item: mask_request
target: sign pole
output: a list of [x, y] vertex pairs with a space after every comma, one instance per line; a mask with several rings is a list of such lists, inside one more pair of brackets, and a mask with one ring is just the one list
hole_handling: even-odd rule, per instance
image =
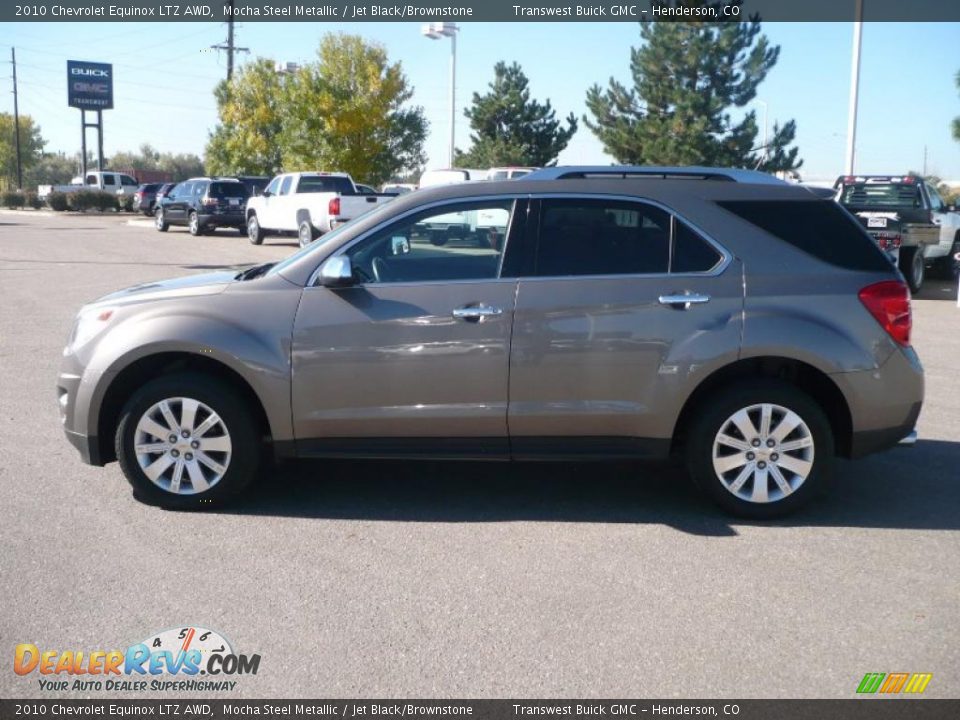
[[84, 185], [86, 181], [87, 167], [86, 131], [87, 127], [85, 117], [85, 110], [81, 108], [81, 139], [82, 143], [81, 156], [81, 175]]
[[104, 167], [103, 140], [103, 123], [102, 110], [97, 109], [98, 149], [98, 170], [103, 171]]

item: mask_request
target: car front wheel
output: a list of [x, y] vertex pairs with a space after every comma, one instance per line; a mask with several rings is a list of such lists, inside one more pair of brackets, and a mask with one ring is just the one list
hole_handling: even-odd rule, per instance
[[687, 450], [688, 469], [695, 482], [715, 502], [730, 513], [743, 517], [761, 519], [777, 517], [793, 512], [811, 500], [826, 483], [833, 462], [834, 444], [831, 426], [820, 406], [812, 399], [794, 386], [781, 381], [760, 380], [736, 385], [711, 397], [700, 409], [690, 428]]
[[188, 227], [189, 231], [192, 236], [199, 236], [202, 232], [202, 228], [200, 227], [199, 218], [196, 212], [190, 212], [188, 220]]
[[237, 397], [233, 389], [215, 378], [191, 373], [183, 373], [161, 377], [142, 386], [123, 407], [115, 438], [115, 449], [122, 471], [133, 487], [137, 498], [152, 504], [175, 509], [203, 509], [221, 504], [245, 488], [254, 478], [258, 469], [261, 449], [256, 425], [251, 419], [251, 412]]

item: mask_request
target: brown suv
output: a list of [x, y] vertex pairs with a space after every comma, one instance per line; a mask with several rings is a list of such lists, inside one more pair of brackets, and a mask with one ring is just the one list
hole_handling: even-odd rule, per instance
[[[854, 219], [840, 206], [794, 186], [718, 178], [638, 177], [546, 177], [433, 188], [402, 197], [336, 230], [278, 264], [146, 285], [111, 294], [82, 309], [64, 354], [58, 389], [64, 429], [86, 462], [101, 465], [116, 458], [140, 497], [170, 507], [209, 507], [238, 492], [254, 478], [260, 456], [523, 459], [682, 457], [702, 490], [730, 512], [764, 518], [796, 509], [825, 483], [834, 456], [857, 457], [911, 439], [923, 396], [923, 372], [910, 342], [910, 297], [901, 277]], [[430, 228], [440, 222], [461, 229], [443, 245], [430, 243]]]

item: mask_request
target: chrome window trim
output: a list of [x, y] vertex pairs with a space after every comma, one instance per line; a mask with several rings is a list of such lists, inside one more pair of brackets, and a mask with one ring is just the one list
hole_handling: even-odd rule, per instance
[[[442, 199], [412, 208], [368, 230], [322, 259], [310, 275], [306, 288], [317, 286], [321, 267], [330, 258], [343, 253], [394, 223], [422, 211], [451, 205], [475, 202], [510, 200], [516, 204], [519, 200], [566, 199], [610, 200], [634, 203], [646, 203], [667, 212], [671, 218], [671, 231], [675, 220], [680, 220], [694, 230], [722, 256], [720, 262], [708, 271], [680, 273], [618, 274], [541, 276], [520, 276], [508, 280], [548, 280], [578, 278], [594, 279], [607, 278], [667, 278], [716, 277], [723, 273], [733, 260], [733, 255], [709, 233], [674, 209], [656, 200], [639, 196], [602, 193], [565, 192], [501, 194]], [[514, 207], [500, 260], [497, 277], [485, 280], [471, 279], [467, 280], [427, 281], [400, 283], [378, 283], [374, 285], [395, 285], [446, 284], [468, 282], [488, 282], [501, 279], [502, 265], [507, 249], [507, 244], [516, 214]], [[359, 284], [354, 287], [364, 287], [368, 284]], [[671, 234], [671, 254], [673, 245]]]

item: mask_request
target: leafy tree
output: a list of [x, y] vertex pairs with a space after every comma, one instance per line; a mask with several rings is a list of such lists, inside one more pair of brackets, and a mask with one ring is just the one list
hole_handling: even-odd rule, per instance
[[[754, 110], [745, 113], [738, 123], [731, 118], [731, 109], [744, 107], [756, 97], [756, 89], [779, 58], [779, 46], [772, 46], [761, 33], [758, 15], [746, 21], [683, 22], [670, 20], [642, 21], [639, 27], [643, 45], [630, 51], [633, 86], [629, 88], [611, 78], [606, 91], [596, 84], [587, 91], [587, 107], [593, 118], [585, 117], [586, 124], [603, 143], [605, 150], [621, 162], [635, 164], [685, 165], [692, 164], [761, 168], [769, 171], [797, 169], [803, 162], [797, 159], [797, 148], [788, 148], [795, 136], [795, 121], [774, 125], [766, 149], [758, 147], [758, 129]], [[654, 6], [720, 6], [705, 0], [654, 0]]]
[[43, 184], [59, 185], [66, 184], [79, 173], [78, 158], [73, 156], [68, 156], [63, 153], [43, 153], [34, 165], [24, 171], [23, 175], [24, 189], [36, 190], [37, 186]]
[[508, 165], [533, 166], [547, 166], [554, 165], [560, 152], [564, 150], [577, 129], [577, 120], [572, 112], [566, 120], [567, 128], [562, 127], [549, 100], [544, 105], [530, 98], [529, 82], [518, 63], [508, 64], [499, 61], [494, 68], [495, 76], [487, 95], [473, 94], [472, 106], [465, 109], [464, 114], [470, 121], [472, 146], [469, 152], [457, 152], [456, 165], [468, 167], [490, 167]]
[[[16, 188], [17, 180], [16, 126], [13, 114], [9, 113], [0, 113], [0, 181], [5, 189]], [[21, 158], [21, 166], [25, 180], [26, 174], [41, 158], [45, 142], [41, 135], [39, 126], [35, 123], [31, 116], [20, 114], [19, 119], [19, 134]]]
[[413, 93], [399, 63], [389, 63], [385, 49], [353, 35], [326, 34], [320, 42], [316, 60], [291, 73], [278, 73], [272, 60], [260, 58], [240, 71], [229, 84], [221, 82], [216, 91], [220, 123], [211, 135], [207, 147], [207, 170], [219, 174], [272, 174], [280, 170], [330, 169], [348, 172], [359, 181], [375, 184], [425, 164], [423, 148], [427, 125], [421, 108], [407, 105]]
[[125, 151], [118, 152], [110, 157], [106, 167], [117, 169], [122, 169], [158, 171], [170, 173], [174, 180], [181, 180], [194, 176], [203, 175], [205, 171], [203, 161], [195, 154], [184, 154], [162, 153], [156, 150], [151, 145], [144, 143], [137, 152]]
[[121, 151], [116, 153], [105, 162], [107, 168], [120, 168], [136, 170], [156, 170], [160, 155], [150, 144], [146, 143], [140, 145], [139, 151], [135, 152], [129, 151]]
[[211, 134], [206, 149], [207, 170], [211, 173], [223, 175], [238, 174], [271, 175], [281, 169], [281, 148], [279, 142], [282, 123], [284, 77], [276, 72], [274, 62], [268, 59], [259, 58], [235, 73], [230, 82], [222, 81], [215, 90], [220, 123]]
[[191, 153], [180, 153], [176, 154], [168, 153], [162, 153], [157, 162], [157, 170], [170, 173], [174, 179], [178, 181], [186, 179], [190, 177], [201, 176], [205, 174], [205, 166], [203, 160], [195, 154]]
[[325, 169], [346, 171], [361, 183], [381, 184], [397, 174], [425, 164], [423, 145], [428, 125], [421, 108], [406, 106], [413, 94], [400, 63], [389, 63], [385, 48], [354, 35], [328, 34], [322, 38], [315, 63], [308, 64], [289, 76], [285, 89], [280, 137], [283, 166], [288, 169]]

